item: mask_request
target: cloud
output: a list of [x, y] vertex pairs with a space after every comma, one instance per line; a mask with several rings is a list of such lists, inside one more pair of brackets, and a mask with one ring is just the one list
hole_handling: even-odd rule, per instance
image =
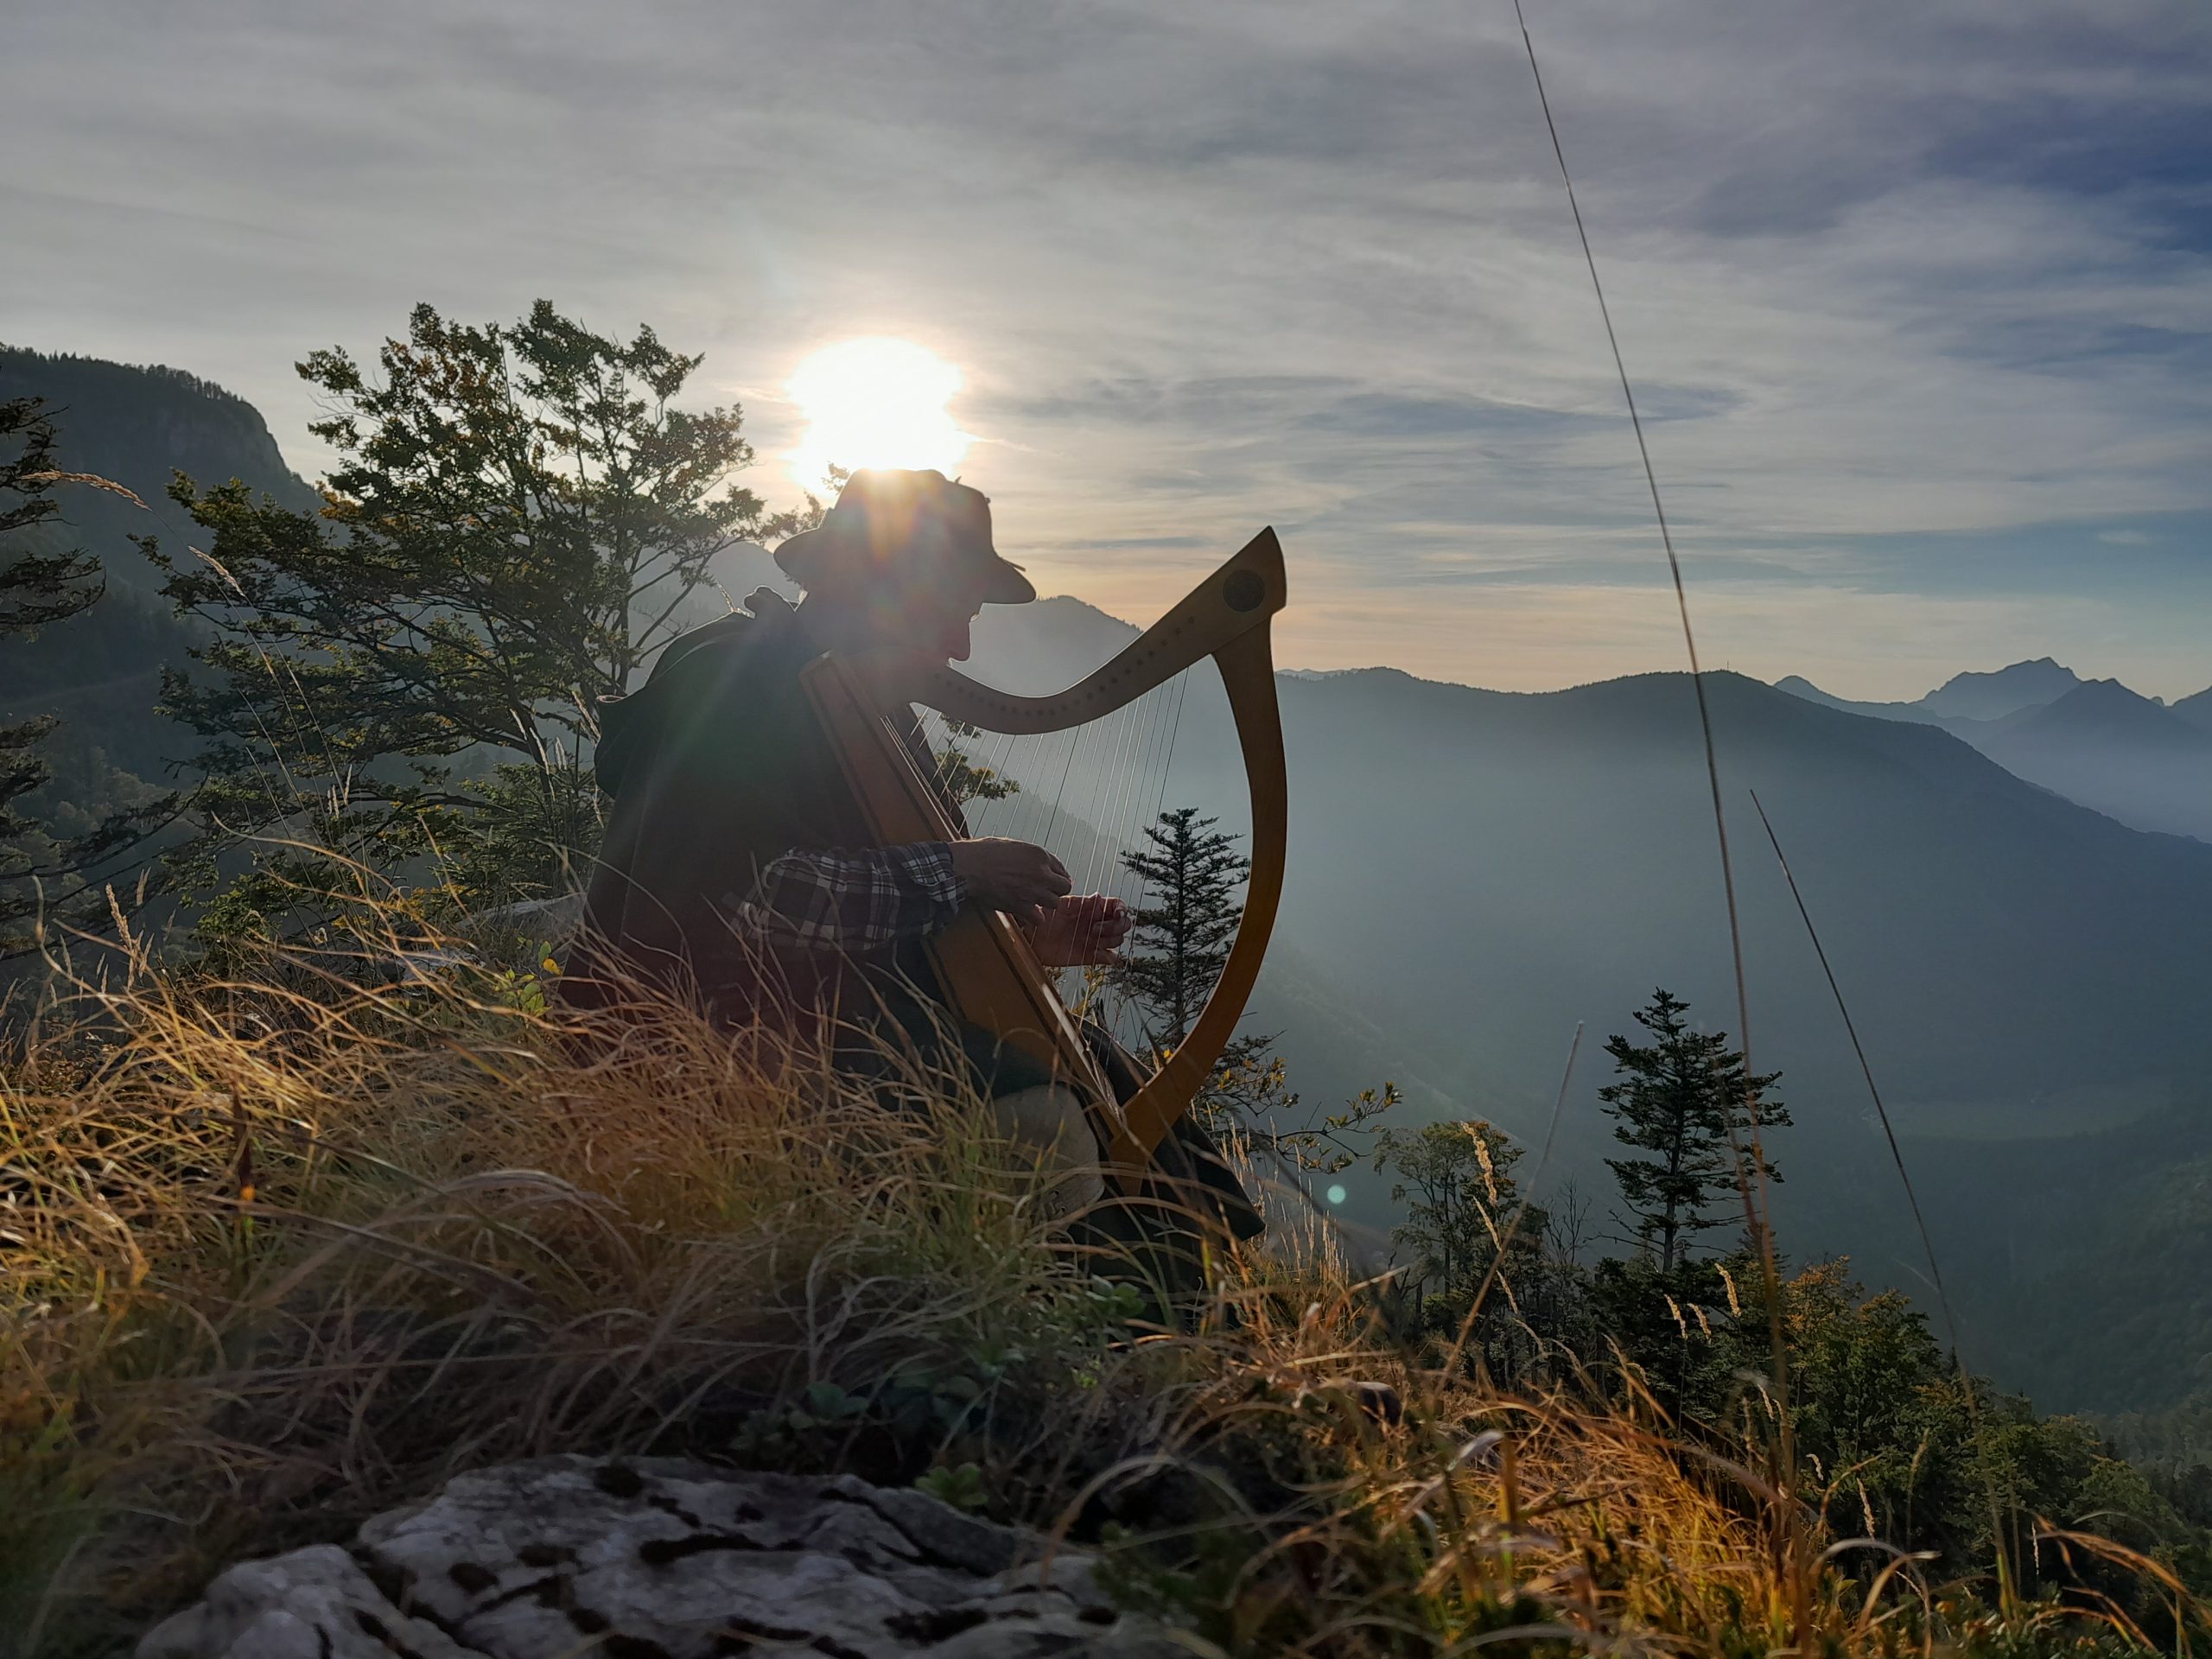
[[[580, 0], [321, 10], [264, 0], [211, 0], [186, 10], [50, 6], [16, 21], [0, 73], [0, 144], [45, 158], [38, 191], [0, 181], [0, 338], [194, 368], [252, 397], [303, 468], [311, 405], [289, 365], [318, 344], [372, 345], [420, 298], [470, 319], [517, 315], [541, 294], [612, 330], [650, 320], [672, 344], [708, 353], [702, 395], [742, 400], [765, 456], [798, 435], [781, 385], [809, 350], [848, 334], [906, 334], [961, 365], [970, 390], [952, 412], [980, 441], [968, 466], [1042, 580], [1141, 615], [1183, 591], [1195, 560], [1270, 520], [1285, 532], [1301, 586], [1286, 634], [1316, 662], [1351, 636], [1421, 671], [1520, 685], [1675, 664], [1663, 604], [1651, 629], [1621, 621], [1662, 572], [1646, 492], [1510, 9], [1224, 1], [1015, 10], [976, 3], [724, 6], [653, 0], [610, 14]], [[2209, 676], [2174, 661], [2169, 620], [2190, 578], [2179, 561], [2116, 566], [2102, 531], [2212, 511], [2211, 23], [2187, 1], [1857, 5], [1539, 2], [1529, 14], [1680, 542], [1719, 642], [1739, 626], [1761, 652], [1820, 657], [1834, 594], [1891, 627], [1873, 656], [1904, 696], [1948, 676], [1955, 606], [2018, 631], [2012, 655], [2041, 655], [2083, 613], [2104, 617], [2080, 665], [2180, 693]]]

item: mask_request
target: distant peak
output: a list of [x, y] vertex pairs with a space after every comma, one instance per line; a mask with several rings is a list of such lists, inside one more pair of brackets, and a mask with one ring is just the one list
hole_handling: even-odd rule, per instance
[[2142, 696], [2115, 678], [2104, 678], [2082, 682], [2059, 701], [2080, 706], [2126, 706], [2162, 707], [2152, 699]]
[[2075, 672], [2048, 656], [2015, 663], [1996, 671], [1961, 672], [1920, 700], [1922, 707], [1941, 715], [1980, 720], [2000, 719], [2030, 709], [2051, 704], [2084, 683]]

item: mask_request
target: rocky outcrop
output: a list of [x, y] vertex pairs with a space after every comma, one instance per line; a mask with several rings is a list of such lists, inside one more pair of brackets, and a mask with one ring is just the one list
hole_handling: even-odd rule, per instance
[[925, 1654], [938, 1659], [1009, 1659], [1074, 1655], [1160, 1659], [1192, 1651], [1155, 1622], [1121, 1612], [1100, 1593], [1089, 1556], [1047, 1550], [1041, 1538], [972, 1518], [918, 1491], [881, 1490], [851, 1477], [811, 1478], [738, 1472], [680, 1459], [601, 1460], [569, 1456], [508, 1465], [456, 1478], [431, 1501], [366, 1522], [352, 1547], [317, 1546], [228, 1569], [211, 1584], [203, 1600], [147, 1634], [137, 1659], [541, 1659], [597, 1653], [620, 1659], [719, 1659], [740, 1654], [815, 1653], [857, 1659]]

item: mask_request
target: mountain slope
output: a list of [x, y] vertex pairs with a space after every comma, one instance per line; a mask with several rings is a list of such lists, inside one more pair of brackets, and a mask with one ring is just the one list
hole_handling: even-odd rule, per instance
[[242, 398], [183, 371], [161, 366], [137, 366], [0, 346], [0, 397], [37, 396], [46, 399], [59, 435], [57, 454], [65, 468], [110, 479], [137, 494], [144, 508], [103, 491], [66, 487], [57, 498], [78, 540], [102, 558], [112, 582], [150, 592], [158, 587], [157, 575], [129, 543], [129, 536], [154, 534], [175, 546], [187, 539], [189, 521], [164, 496], [173, 474], [180, 469], [205, 485], [239, 479], [297, 509], [311, 510], [319, 504], [314, 491], [290, 472], [258, 410]]
[[2018, 775], [2101, 810], [2133, 827], [2190, 836], [2212, 842], [2212, 734], [2174, 712], [2108, 680], [2084, 683], [2048, 705], [2030, 710], [1976, 740], [1985, 753]]
[[1838, 698], [1796, 675], [1776, 682], [1776, 690], [1824, 707], [1891, 721], [1936, 725], [1977, 747], [2020, 778], [2137, 828], [2212, 841], [2212, 691], [2165, 709], [2112, 681], [2088, 682], [2046, 658], [1989, 673], [1963, 673], [1916, 702], [1869, 703]]
[[65, 824], [82, 823], [106, 806], [169, 784], [168, 766], [188, 752], [191, 734], [155, 714], [162, 664], [181, 662], [196, 634], [158, 599], [156, 574], [130, 538], [153, 535], [172, 551], [189, 544], [189, 520], [164, 497], [173, 470], [183, 470], [204, 484], [241, 479], [299, 509], [315, 505], [315, 493], [289, 471], [259, 413], [242, 399], [184, 372], [0, 347], [0, 397], [44, 397], [58, 431], [57, 458], [65, 469], [111, 480], [134, 493], [144, 505], [88, 486], [64, 485], [56, 491], [62, 522], [44, 527], [47, 543], [82, 547], [100, 560], [109, 591], [99, 606], [0, 652], [0, 721], [52, 714], [61, 720], [52, 743], [57, 779], [37, 803]]

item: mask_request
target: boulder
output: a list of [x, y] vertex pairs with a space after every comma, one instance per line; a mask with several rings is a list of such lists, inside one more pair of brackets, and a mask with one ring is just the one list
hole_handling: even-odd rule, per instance
[[506, 1465], [456, 1478], [430, 1500], [365, 1522], [351, 1548], [323, 1545], [230, 1568], [210, 1584], [204, 1600], [147, 1634], [137, 1659], [543, 1659], [600, 1651], [639, 1659], [718, 1659], [745, 1653], [804, 1652], [861, 1659], [927, 1654], [939, 1659], [1017, 1659], [1054, 1654], [1164, 1659], [1192, 1651], [1156, 1621], [1122, 1612], [1099, 1592], [1090, 1555], [968, 1516], [920, 1492], [876, 1488], [856, 1478], [749, 1474], [678, 1459], [599, 1459], [568, 1455]]

